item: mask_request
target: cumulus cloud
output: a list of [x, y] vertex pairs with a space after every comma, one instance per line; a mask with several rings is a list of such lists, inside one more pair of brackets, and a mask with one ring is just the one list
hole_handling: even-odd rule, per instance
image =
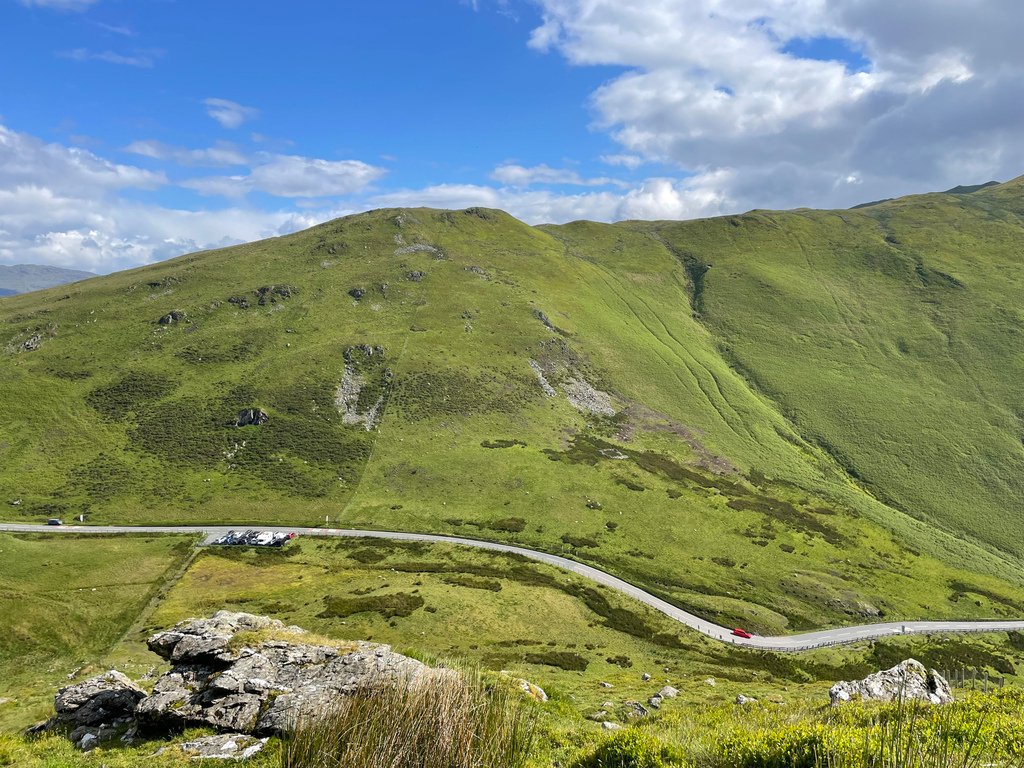
[[[885, 196], [1017, 175], [1024, 170], [1024, 150], [1017, 139], [1024, 124], [1024, 102], [1020, 98], [1024, 59], [1019, 45], [1024, 25], [1017, 0], [976, 0], [960, 3], [877, 0], [687, 0], [636, 0], [626, 4], [610, 0], [538, 0], [544, 18], [528, 41], [537, 50], [558, 52], [574, 65], [610, 65], [626, 69], [591, 94], [596, 127], [607, 132], [623, 147], [622, 155], [607, 155], [606, 162], [632, 158], [673, 164], [682, 169], [704, 173], [728, 169], [721, 192], [742, 206], [845, 205], [873, 196]], [[870, 61], [866, 71], [838, 62], [799, 57], [790, 43], [838, 40]], [[855, 175], [860, 185], [836, 183]]]
[[206, 98], [203, 102], [207, 109], [207, 114], [225, 128], [232, 129], [238, 128], [244, 123], [255, 118], [260, 114], [258, 109], [240, 104], [236, 102], [219, 98]]
[[[156, 261], [192, 251], [285, 234], [352, 211], [348, 208], [298, 212], [290, 210], [257, 210], [243, 206], [197, 211], [182, 210], [125, 198], [124, 191], [157, 189], [170, 183], [163, 173], [115, 163], [86, 150], [46, 142], [0, 125], [0, 263], [40, 263], [86, 269], [102, 273]], [[153, 152], [161, 155], [167, 149], [159, 145]]]
[[186, 180], [182, 185], [206, 195], [219, 195], [238, 198], [254, 190], [281, 197], [302, 198], [344, 196], [360, 192], [386, 173], [385, 169], [356, 160], [332, 161], [293, 155], [264, 155], [261, 162], [254, 165], [247, 175], [217, 176]]
[[502, 209], [530, 224], [557, 223], [583, 219], [609, 221], [640, 218], [657, 219], [677, 219], [722, 214], [735, 204], [720, 191], [726, 171], [707, 175], [697, 175], [681, 180], [658, 178], [650, 179], [622, 192], [596, 191], [568, 194], [547, 190], [535, 190], [467, 184], [442, 184], [420, 189], [397, 190], [374, 196], [367, 202], [374, 207], [407, 207], [424, 206], [446, 208], [461, 208], [477, 206]]
[[63, 193], [71, 194], [132, 188], [153, 189], [168, 183], [163, 173], [143, 169], [133, 166], [114, 163], [84, 149], [66, 147], [58, 144], [46, 143], [30, 135], [16, 132], [0, 124], [0, 189], [13, 189], [23, 185], [40, 186]]

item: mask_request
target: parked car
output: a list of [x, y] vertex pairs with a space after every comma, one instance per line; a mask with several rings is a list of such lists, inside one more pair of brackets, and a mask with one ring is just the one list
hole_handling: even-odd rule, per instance
[[214, 540], [213, 545], [230, 546], [280, 547], [296, 537], [295, 533], [249, 530], [238, 532], [232, 530]]
[[744, 629], [740, 628], [733, 629], [731, 634], [738, 637], [746, 639], [751, 639], [752, 635]]
[[52, 526], [58, 526], [63, 525], [63, 520], [56, 518], [51, 518], [47, 520], [47, 525]]

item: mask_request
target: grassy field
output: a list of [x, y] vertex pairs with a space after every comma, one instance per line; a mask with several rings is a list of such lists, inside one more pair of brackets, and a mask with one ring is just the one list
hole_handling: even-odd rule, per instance
[[[27, 522], [85, 513], [89, 522], [315, 522], [448, 533], [518, 542], [593, 562], [712, 619], [771, 633], [885, 618], [997, 617], [1022, 614], [1024, 583], [1020, 554], [1024, 360], [1020, 351], [1020, 180], [965, 195], [930, 195], [844, 212], [757, 213], [702, 221], [530, 228], [497, 211], [383, 210], [342, 219], [291, 236], [202, 254], [0, 302], [0, 391], [8, 416], [0, 451], [0, 515]], [[270, 419], [263, 426], [233, 427], [241, 408], [262, 407]]]
[[[1019, 636], [908, 637], [794, 655], [767, 654], [730, 647], [684, 629], [652, 610], [562, 571], [521, 558], [454, 547], [380, 541], [300, 540], [279, 551], [203, 549], [169, 590], [160, 590], [168, 574], [179, 570], [191, 544], [172, 537], [87, 538], [3, 536], [0, 548], [19, 557], [0, 559], [3, 590], [0, 619], [14, 628], [15, 645], [3, 645], [0, 697], [13, 700], [0, 704], [0, 764], [54, 768], [106, 765], [110, 768], [185, 765], [184, 759], [171, 751], [154, 758], [160, 740], [81, 755], [59, 736], [27, 741], [15, 733], [51, 713], [53, 691], [62, 684], [113, 667], [148, 685], [167, 665], [145, 648], [145, 637], [182, 619], [226, 609], [266, 614], [334, 639], [372, 639], [432, 663], [447, 663], [522, 676], [544, 687], [551, 701], [533, 710], [538, 728], [531, 766], [584, 766], [607, 736], [589, 716], [628, 723], [629, 702], [644, 702], [666, 684], [681, 691], [642, 721], [640, 733], [687, 762], [666, 765], [767, 765], [733, 758], [756, 743], [801, 745], [827, 728], [836, 744], [859, 737], [872, 713], [837, 719], [827, 712], [827, 688], [836, 680], [857, 678], [912, 656], [942, 670], [967, 666], [1005, 679], [1010, 691], [1023, 680], [1024, 640]], [[1007, 724], [1021, 704], [1009, 694], [969, 712]], [[254, 766], [281, 766], [280, 745], [275, 742]], [[731, 704], [738, 693], [758, 698], [761, 704], [751, 710]], [[150, 597], [160, 591], [160, 599], [143, 611]]]
[[1024, 659], [1024, 650], [1001, 634], [978, 638], [908, 638], [794, 655], [770, 654], [737, 649], [685, 629], [653, 610], [559, 570], [519, 558], [458, 548], [402, 543], [305, 540], [281, 552], [206, 550], [148, 618], [147, 625], [126, 640], [106, 661], [137, 676], [152, 666], [155, 658], [142, 643], [147, 634], [191, 616], [207, 615], [221, 608], [269, 615], [329, 637], [388, 643], [400, 651], [431, 661], [448, 659], [494, 671], [509, 670], [542, 686], [574, 727], [597, 732], [597, 725], [581, 719], [613, 700], [612, 718], [622, 715], [625, 700], [643, 701], [668, 683], [680, 690], [680, 698], [664, 706], [729, 703], [740, 693], [786, 702], [825, 701], [832, 682], [859, 677], [912, 656], [945, 670], [961, 665], [986, 669], [1013, 682]]
[[0, 729], [30, 725], [52, 715], [53, 696], [59, 684], [96, 662], [109, 649], [118, 644], [142, 610], [192, 553], [192, 538], [164, 536], [147, 538], [131, 536], [74, 538], [67, 536], [51, 537], [15, 536], [0, 533], [0, 625], [3, 629], [0, 644]]

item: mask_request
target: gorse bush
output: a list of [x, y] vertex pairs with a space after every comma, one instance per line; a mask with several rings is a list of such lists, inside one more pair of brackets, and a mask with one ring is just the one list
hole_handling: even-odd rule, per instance
[[734, 732], [725, 736], [712, 752], [714, 764], [724, 768], [954, 768], [978, 768], [989, 765], [1024, 766], [1024, 724], [1019, 716], [1024, 699], [1018, 692], [979, 697], [939, 707], [904, 702], [878, 707], [845, 707], [818, 719]]
[[576, 768], [673, 768], [686, 765], [679, 750], [660, 741], [652, 735], [634, 728], [616, 734], [599, 745], [593, 753], [578, 763]]
[[477, 674], [449, 671], [411, 685], [402, 684], [365, 689], [340, 701], [336, 708], [300, 723], [285, 741], [282, 752], [282, 768], [520, 768], [526, 764], [533, 742], [534, 719], [522, 701], [522, 696], [505, 681], [490, 683]]

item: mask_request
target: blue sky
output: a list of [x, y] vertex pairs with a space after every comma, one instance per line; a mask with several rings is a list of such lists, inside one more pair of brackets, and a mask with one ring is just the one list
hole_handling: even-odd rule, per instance
[[[285, 5], [257, 0], [0, 0], [0, 206], [0, 263], [51, 263], [106, 272], [201, 248], [288, 232], [334, 216], [383, 205], [494, 205], [534, 223], [575, 219], [682, 218], [763, 207], [842, 206], [876, 198], [1024, 173], [1024, 158], [1013, 140], [1022, 125], [1021, 109], [1001, 103], [1020, 89], [1019, 13], [1005, 0], [976, 0], [973, 14], [946, 0], [909, 0], [899, 8], [871, 0], [769, 0], [686, 0], [476, 0], [310, 1]], [[936, 114], [951, 122], [948, 130], [934, 131]], [[913, 24], [922, 2], [931, 22]], [[970, 105], [972, 117], [955, 117], [959, 105]]]

